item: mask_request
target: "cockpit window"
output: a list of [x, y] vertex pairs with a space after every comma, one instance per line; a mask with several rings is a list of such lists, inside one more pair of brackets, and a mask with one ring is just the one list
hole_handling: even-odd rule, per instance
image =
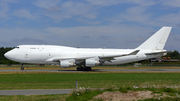
[[14, 47], [17, 49], [19, 49], [19, 47]]

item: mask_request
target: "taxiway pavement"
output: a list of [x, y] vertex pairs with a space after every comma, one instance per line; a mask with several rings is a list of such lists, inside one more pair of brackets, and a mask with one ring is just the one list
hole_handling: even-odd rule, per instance
[[72, 89], [48, 89], [46, 90], [0, 90], [0, 95], [38, 95], [53, 94], [68, 94], [72, 92], [74, 90]]
[[[180, 69], [94, 69], [90, 72], [122, 72], [120, 71], [127, 72], [180, 72]], [[0, 70], [0, 72], [75, 72], [73, 73], [80, 72], [87, 72], [89, 71], [84, 71], [70, 70], [30, 70], [26, 69], [28, 70]]]

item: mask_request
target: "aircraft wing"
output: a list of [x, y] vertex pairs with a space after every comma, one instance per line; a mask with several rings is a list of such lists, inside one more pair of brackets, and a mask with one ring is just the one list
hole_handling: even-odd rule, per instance
[[95, 56], [91, 57], [87, 57], [73, 58], [64, 58], [54, 57], [46, 60], [46, 62], [59, 62], [60, 61], [73, 59], [76, 60], [77, 64], [78, 63], [84, 62], [86, 59], [93, 58], [100, 58], [98, 59], [102, 62], [109, 61], [110, 62], [112, 60], [116, 60], [113, 58], [118, 57], [120, 57], [132, 55], [136, 55], [140, 50], [136, 50], [128, 54], [115, 55], [103, 56], [97, 56], [93, 57]]
[[111, 60], [116, 60], [113, 58], [118, 57], [120, 57], [132, 55], [136, 55], [140, 50], [136, 50], [128, 54], [116, 55], [105, 56], [101, 56], [99, 57], [101, 62], [105, 62], [106, 61], [111, 62]]
[[99, 56], [99, 58], [110, 58], [119, 57], [131, 55], [135, 55], [141, 50], [136, 50], [128, 54], [115, 55], [103, 56]]

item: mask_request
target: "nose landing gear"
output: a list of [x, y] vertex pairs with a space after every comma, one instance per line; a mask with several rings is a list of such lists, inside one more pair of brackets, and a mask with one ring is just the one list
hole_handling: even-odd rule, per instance
[[21, 63], [21, 70], [24, 70], [23, 63]]

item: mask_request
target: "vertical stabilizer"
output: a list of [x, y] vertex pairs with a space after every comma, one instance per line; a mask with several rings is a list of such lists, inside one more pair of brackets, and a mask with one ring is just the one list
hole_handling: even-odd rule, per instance
[[159, 50], [163, 50], [164, 47], [166, 43], [168, 37], [172, 28], [173, 27], [163, 27], [153, 35], [142, 44], [136, 49], [146, 49]]

